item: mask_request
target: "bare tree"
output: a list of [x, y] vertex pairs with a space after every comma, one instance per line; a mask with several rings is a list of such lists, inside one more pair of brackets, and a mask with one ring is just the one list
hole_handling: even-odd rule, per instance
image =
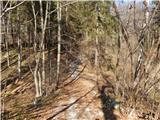
[[[2, 16], [0, 16], [0, 57], [0, 61], [2, 64], [2, 49], [1, 51], [2, 45], [1, 47], [2, 43], [2, 39], [3, 35], [2, 37], [2, 32], [5, 32], [1, 29], [3, 28], [2, 21]], [[1, 95], [1, 105], [0, 109], [1, 113], [0, 111], [0, 116], [2, 116], [2, 112], [4, 112], [4, 99]], [[2, 14], [3, 3], [4, 2], [0, 1], [0, 15]], [[1, 69], [1, 64], [0, 65], [0, 71]], [[1, 82], [0, 85], [1, 87]]]
[[35, 59], [36, 63], [34, 71], [34, 78], [36, 93], [36, 97], [42, 96], [41, 95], [40, 90], [41, 92], [40, 88], [41, 89], [39, 86], [38, 72], [39, 68], [40, 55], [38, 54], [37, 56], [37, 18], [34, 5], [34, 3], [32, 0], [32, 9], [34, 17], [34, 45]]
[[150, 33], [148, 25], [149, 21], [149, 0], [144, 0], [144, 3], [143, 1], [145, 8], [145, 23], [144, 27], [147, 27], [146, 34], [147, 32], [146, 39], [144, 42], [144, 46], [145, 44], [144, 48], [145, 46], [147, 50], [149, 48], [149, 44], [150, 40], [149, 41], [150, 37]]
[[[22, 1], [17, 4], [13, 6], [7, 7], [9, 3], [10, 2], [12, 1], [7, 1], [7, 2], [3, 9], [2, 10], [0, 18], [1, 18], [8, 12], [18, 7], [24, 3], [26, 1]], [[2, 0], [1, 2], [3, 2]]]
[[97, 69], [98, 65], [98, 24], [99, 10], [100, 9], [97, 5], [96, 3], [96, 14], [97, 12], [96, 21], [97, 19], [96, 24], [96, 28], [97, 26], [96, 31], [96, 38], [95, 42], [96, 46], [95, 55], [95, 66]]
[[[46, 27], [47, 23], [48, 7], [48, 2], [46, 2], [46, 7], [45, 16], [45, 20], [43, 17], [43, 12], [42, 1], [40, 0], [39, 5], [40, 3], [40, 10], [41, 26], [41, 31], [42, 31], [41, 35], [41, 39], [39, 49], [40, 47], [40, 52], [37, 51], [37, 20], [34, 4], [34, 2], [32, 2], [32, 9], [34, 17], [34, 30], [35, 28], [34, 33], [34, 49], [36, 56], [35, 58], [36, 64], [34, 71], [34, 77], [36, 92], [36, 97], [38, 97], [42, 96], [42, 88], [45, 83], [45, 49], [44, 40]], [[42, 53], [42, 73], [41, 75], [40, 69], [40, 65], [41, 55]]]
[[[99, 11], [100, 9], [98, 5], [96, 3], [96, 33], [95, 46], [95, 62], [96, 74], [96, 78], [97, 86], [99, 82], [98, 79], [98, 74], [99, 72], [98, 73], [99, 67], [99, 55], [98, 48], [99, 42], [98, 37], [99, 27], [98, 29], [99, 25], [98, 23]], [[98, 87], [99, 87], [99, 86], [98, 85]]]
[[[122, 40], [124, 39], [125, 43], [122, 41], [120, 41], [121, 44], [128, 47], [128, 49], [124, 51], [125, 50], [121, 49], [120, 59], [121, 59], [120, 63], [122, 71], [117, 71], [118, 69], [116, 71], [117, 82], [119, 82], [118, 87], [116, 92], [121, 95], [123, 100], [127, 96], [126, 106], [130, 108], [132, 105], [135, 109], [137, 106], [138, 108], [141, 103], [143, 98], [147, 99], [151, 96], [150, 95], [148, 95], [152, 93], [151, 89], [157, 91], [153, 88], [160, 82], [160, 76], [158, 75], [160, 72], [160, 65], [159, 61], [156, 60], [156, 52], [158, 47], [159, 41], [155, 44], [153, 41], [151, 45], [149, 40], [153, 40], [153, 38], [152, 37], [148, 38], [148, 34], [152, 34], [151, 29], [152, 31], [151, 20], [149, 17], [152, 18], [152, 15], [149, 15], [148, 7], [148, 3], [143, 3], [147, 6], [144, 7], [146, 8], [144, 12], [145, 16], [144, 18], [145, 20], [145, 24], [140, 28], [140, 32], [132, 33], [134, 31], [129, 31], [130, 29], [125, 27], [120, 17], [120, 14], [115, 4], [115, 2], [113, 7], [114, 7], [116, 15], [117, 16], [120, 28], [118, 37], [120, 37], [121, 32], [122, 34]], [[133, 24], [135, 27], [135, 21], [136, 17], [135, 16], [136, 12], [134, 7], [134, 12], [133, 16], [134, 20], [134, 24]], [[128, 37], [133, 33], [135, 38]], [[130, 62], [128, 62], [128, 59], [123, 59], [123, 57], [125, 58], [129, 58], [130, 56]], [[126, 55], [124, 54], [127, 53]], [[130, 111], [129, 114], [131, 113]]]
[[[4, 37], [4, 39], [6, 51], [7, 57], [6, 55], [7, 60], [7, 64], [8, 68], [10, 65], [9, 52], [9, 44], [8, 46], [9, 42], [9, 32], [10, 26], [9, 28], [10, 22], [10, 13], [12, 12], [8, 12], [6, 15], [5, 13], [5, 17], [4, 15], [2, 20], [5, 27], [4, 26], [5, 29], [4, 34], [5, 32]], [[10, 5], [11, 7], [11, 2]]]
[[67, 26], [68, 23], [68, 7], [66, 5], [65, 9], [65, 13], [66, 15], [65, 20]]
[[21, 28], [20, 23], [20, 19], [19, 8], [17, 8], [17, 32], [16, 30], [17, 34], [18, 46], [18, 70], [19, 78], [21, 78], [21, 66], [22, 52], [22, 48], [20, 34], [20, 30]]
[[134, 14], [134, 18], [133, 22], [134, 26], [134, 29], [136, 29], [136, 18], [135, 20], [136, 16], [136, 1], [134, 0], [134, 6], [133, 4]]
[[[8, 67], [10, 67], [10, 63], [9, 52], [9, 44], [8, 46], [9, 42], [9, 31], [10, 27], [9, 29], [10, 25], [10, 12], [8, 13], [7, 22], [7, 29], [6, 27], [7, 31], [6, 29], [7, 35], [6, 45], [7, 55], [7, 63]], [[11, 4], [10, 2], [10, 6], [11, 8]]]
[[[48, 40], [47, 38], [48, 42], [47, 40], [48, 53], [48, 57], [49, 65], [48, 63], [49, 73], [49, 83], [51, 83], [52, 76], [51, 78], [52, 75], [51, 72], [52, 63], [51, 65], [51, 40], [52, 38], [51, 33], [51, 29], [48, 29]], [[48, 15], [48, 28], [51, 24], [51, 15]], [[51, 1], [49, 1], [48, 5], [49, 4], [48, 8], [49, 12], [51, 9]]]
[[149, 7], [148, 9], [149, 5], [149, 0], [144, 0], [145, 12], [145, 20], [146, 26], [148, 24], [149, 20]]
[[42, 1], [40, 0], [40, 8], [41, 22], [41, 28], [42, 32], [41, 37], [41, 44], [40, 48], [42, 48], [42, 83], [44, 86], [45, 82], [45, 42], [44, 41], [46, 28], [48, 15], [48, 2], [46, 2], [46, 7], [45, 16], [45, 20], [43, 17], [43, 12]]
[[58, 47], [57, 60], [57, 75], [56, 88], [58, 88], [59, 83], [60, 69], [60, 62], [61, 48], [61, 1], [57, 1], [57, 15], [58, 29]]

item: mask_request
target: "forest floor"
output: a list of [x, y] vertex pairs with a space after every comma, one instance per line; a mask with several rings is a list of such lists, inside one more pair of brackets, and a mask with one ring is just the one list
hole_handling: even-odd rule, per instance
[[[106, 108], [108, 103], [106, 104], [107, 101], [110, 102], [114, 99], [109, 98], [103, 91], [100, 92], [97, 86], [95, 69], [94, 71], [92, 67], [87, 66], [85, 67], [82, 65], [78, 67], [77, 71], [82, 71], [80, 72], [82, 73], [78, 72], [79, 75], [76, 79], [74, 74], [78, 75], [75, 73], [66, 81], [64, 82], [68, 83], [64, 86], [63, 86], [53, 94], [52, 93], [48, 96], [43, 97], [40, 102], [36, 105], [33, 104], [35, 94], [33, 80], [33, 76], [28, 72], [24, 73], [26, 74], [23, 80], [17, 80], [13, 84], [9, 84], [1, 93], [2, 96], [5, 96], [4, 99], [5, 119], [26, 120], [62, 120], [114, 120], [118, 120], [123, 117], [122, 116], [112, 108], [108, 109]], [[16, 66], [12, 65], [9, 70], [10, 70], [8, 74], [12, 75], [16, 74]], [[2, 72], [2, 81], [5, 80], [8, 75], [4, 74], [7, 69], [3, 71]]]
[[[14, 53], [17, 51], [12, 51], [10, 55], [11, 63], [10, 67], [7, 67], [6, 62], [5, 54], [2, 54], [2, 61], [1, 65], [3, 66], [1, 70], [1, 90], [0, 94], [2, 97], [2, 110], [4, 110], [3, 115], [4, 120], [130, 120], [132, 118], [127, 119], [126, 115], [123, 115], [118, 109], [114, 109], [115, 105], [118, 101], [115, 100], [114, 97], [112, 98], [113, 91], [112, 87], [115, 83], [114, 79], [114, 74], [110, 71], [104, 70], [105, 74], [97, 76], [95, 68], [90, 64], [86, 61], [76, 67], [76, 71], [72, 73], [68, 73], [67, 80], [65, 75], [63, 82], [60, 85], [58, 90], [53, 92], [49, 91], [49, 95], [44, 95], [38, 99], [37, 105], [35, 102], [35, 88], [33, 76], [30, 70], [29, 65], [33, 68], [34, 66], [33, 57], [34, 59], [34, 54], [31, 54], [29, 58], [26, 53], [22, 57], [22, 70], [21, 79], [18, 79], [17, 66], [17, 54]], [[51, 59], [53, 60], [55, 56], [53, 54]], [[139, 119], [133, 119], [132, 120], [141, 120]], [[26, 62], [30, 60], [30, 63]], [[24, 49], [24, 54], [26, 52]], [[47, 85], [47, 90], [49, 89]], [[47, 65], [47, 59], [46, 62]]]

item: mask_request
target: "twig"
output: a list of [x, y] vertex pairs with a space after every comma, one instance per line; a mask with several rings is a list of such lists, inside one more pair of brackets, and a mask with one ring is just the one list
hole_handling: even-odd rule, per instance
[[[60, 8], [73, 4], [79, 1], [77, 0], [78, 1], [74, 1], [61, 6]], [[48, 13], [48, 15], [49, 15], [57, 11], [59, 8], [57, 8]]]
[[5, 10], [9, 3], [9, 0], [8, 0], [6, 4], [5, 5], [5, 6], [2, 11], [6, 11]]
[[25, 1], [23, 1], [18, 4], [12, 7], [7, 8], [4, 12], [3, 11], [0, 17], [1, 19], [5, 14], [5, 13], [9, 12], [9, 11], [14, 9], [23, 4]]

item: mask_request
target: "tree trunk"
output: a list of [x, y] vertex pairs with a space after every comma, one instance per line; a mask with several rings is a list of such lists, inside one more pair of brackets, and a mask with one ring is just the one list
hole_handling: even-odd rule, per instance
[[21, 49], [22, 49], [20, 35], [20, 19], [19, 15], [20, 17], [19, 10], [17, 7], [17, 33], [18, 47], [18, 68], [19, 80], [21, 77], [21, 55], [22, 57]]
[[[145, 10], [145, 26], [149, 26], [148, 25], [149, 21], [149, 7], [148, 9], [149, 5], [149, 0], [144, 0]], [[144, 46], [146, 50], [147, 48], [148, 50], [150, 41], [149, 37], [150, 35], [149, 28], [147, 27], [147, 32], [146, 36], [147, 36], [145, 41], [144, 42]]]
[[148, 10], [149, 4], [149, 0], [144, 0], [145, 10], [145, 18], [146, 26], [148, 24], [149, 20], [149, 8]]
[[134, 18], [133, 22], [134, 26], [134, 30], [136, 30], [136, 18], [135, 20], [136, 16], [136, 1], [134, 0]]
[[[7, 24], [6, 31], [6, 37], [5, 42], [6, 46], [5, 44], [6, 47], [7, 55], [7, 66], [10, 67], [10, 63], [9, 54], [9, 44], [8, 46], [9, 42], [9, 32], [10, 18], [10, 11], [7, 15], [7, 16], [6, 20], [7, 18], [6, 23], [7, 21], [6, 26]], [[10, 5], [11, 7], [11, 4]]]
[[40, 95], [39, 90], [39, 86], [37, 74], [38, 69], [37, 71], [37, 65], [34, 71], [34, 79], [36, 92], [36, 97], [39, 97]]
[[[2, 18], [0, 17], [0, 60], [2, 64], [2, 58], [1, 60], [2, 56], [1, 55], [2, 55], [1, 51], [2, 45], [1, 47], [2, 43]], [[2, 0], [0, 3], [0, 15], [2, 14], [3, 4]], [[1, 69], [1, 65], [0, 63], [0, 67]]]
[[15, 29], [14, 28], [12, 18], [11, 20], [11, 32], [12, 40], [12, 44], [13, 48], [16, 48], [16, 41], [15, 38], [16, 40], [14, 31]]
[[32, 2], [32, 9], [34, 17], [34, 47], [33, 45], [35, 55], [35, 59], [36, 65], [34, 71], [34, 78], [36, 93], [36, 97], [39, 97], [40, 95], [39, 81], [38, 78], [38, 72], [39, 60], [39, 56], [37, 54], [37, 40], [36, 42], [37, 36], [37, 20], [35, 10], [33, 0]]
[[66, 25], [67, 27], [68, 21], [68, 7], [66, 5], [65, 11], [66, 15], [65, 19]]
[[40, 49], [42, 49], [42, 84], [44, 87], [45, 83], [45, 42], [44, 41], [46, 28], [48, 15], [48, 2], [46, 2], [46, 7], [45, 16], [45, 20], [43, 17], [43, 12], [42, 1], [40, 0], [40, 8], [41, 22], [41, 31], [42, 29], [41, 40]]
[[59, 83], [60, 69], [60, 57], [61, 53], [60, 55], [61, 51], [61, 5], [60, 1], [57, 1], [57, 15], [58, 29], [58, 47], [57, 60], [57, 77], [56, 88], [58, 88]]
[[41, 77], [42, 78], [39, 70], [38, 72], [39, 84], [38, 83], [39, 87], [39, 96], [42, 96], [42, 81]]
[[98, 47], [99, 44], [98, 35], [99, 30], [98, 29], [99, 24], [98, 24], [99, 10], [97, 3], [96, 6], [96, 14], [97, 12], [96, 19], [96, 28], [97, 26], [96, 31], [96, 35], [95, 46], [96, 44], [95, 53], [95, 64], [96, 74], [96, 78], [97, 86], [99, 86], [98, 77], [99, 72], [98, 74], [98, 72], [99, 68], [98, 70], [99, 64], [99, 60], [98, 62], [99, 58]]
[[7, 57], [7, 63], [8, 67], [10, 67], [10, 63], [9, 54], [9, 44], [8, 46], [9, 40], [9, 25], [10, 17], [10, 13], [8, 14], [7, 23], [7, 36], [6, 43]]
[[[4, 33], [3, 29], [2, 20], [4, 18], [1, 17], [2, 13], [3, 5], [3, 1], [0, 1], [0, 63], [3, 63], [2, 62], [2, 49], [1, 51], [2, 45], [1, 47], [2, 43], [2, 36], [3, 38], [2, 33], [3, 31]], [[1, 98], [1, 105], [2, 105], [0, 110], [1, 110], [0, 116], [2, 116], [2, 113], [4, 113], [4, 99], [2, 95]], [[1, 64], [0, 65], [0, 71], [1, 69]], [[4, 92], [4, 94], [5, 94], [5, 93]]]
[[[50, 85], [52, 80], [50, 79], [52, 79], [51, 70], [52, 65], [51, 62], [51, 31], [49, 28], [48, 33], [48, 39], [47, 37], [48, 40], [48, 44], [47, 42], [48, 45], [47, 44], [48, 47], [48, 57], [49, 65], [48, 63], [49, 73], [49, 83]], [[51, 21], [50, 16], [49, 14], [48, 19], [48, 27], [52, 25], [49, 23], [51, 23], [50, 19]], [[49, 12], [51, 8], [51, 3], [49, 0]]]
[[42, 53], [42, 79], [43, 83], [41, 84], [44, 84], [45, 76], [45, 56], [44, 49], [45, 51], [44, 38], [44, 33], [45, 35], [43, 28], [44, 30], [44, 25], [43, 12], [42, 1], [40, 0], [40, 13], [41, 17], [40, 15], [41, 19], [41, 28], [42, 32], [41, 37], [41, 43], [43, 44], [40, 44], [40, 48]]
[[[95, 55], [95, 66], [97, 69], [98, 65], [98, 36], [96, 34], [95, 46], [96, 44]], [[98, 28], [97, 31], [98, 33]]]

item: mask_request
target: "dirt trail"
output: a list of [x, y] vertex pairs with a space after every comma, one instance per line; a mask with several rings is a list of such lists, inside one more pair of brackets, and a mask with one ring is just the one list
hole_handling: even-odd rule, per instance
[[[102, 94], [103, 93], [99, 93], [97, 88], [95, 71], [90, 68], [87, 66], [84, 68], [83, 66], [79, 66], [76, 72], [72, 75], [70, 79], [65, 82], [69, 83], [69, 84], [61, 89], [57, 93], [57, 97], [54, 96], [55, 92], [52, 97], [52, 95], [48, 96], [42, 100], [42, 104], [38, 105], [38, 107], [35, 106], [25, 107], [18, 112], [22, 115], [25, 120], [110, 120], [121, 120], [119, 119], [109, 117], [114, 115], [109, 113], [111, 112], [106, 111], [105, 105], [107, 101], [106, 102], [106, 97], [104, 100]], [[78, 78], [74, 80], [73, 80], [77, 74], [77, 72], [82, 71], [82, 70], [84, 71], [80, 73]], [[28, 93], [32, 91], [28, 91], [27, 95], [31, 95]], [[26, 100], [28, 99], [27, 97]], [[111, 113], [113, 112], [112, 110]]]
[[[58, 102], [59, 106], [56, 111], [55, 109], [53, 113], [52, 115], [53, 116], [48, 119], [59, 120], [98, 120], [102, 120], [103, 118], [103, 113], [101, 109], [102, 108], [101, 103], [101, 102], [98, 98], [98, 93], [96, 85], [95, 78], [96, 78], [94, 73], [89, 73], [87, 77], [87, 74], [85, 73], [88, 73], [87, 68], [86, 68], [76, 81], [69, 85], [64, 89], [68, 91], [67, 98], [66, 100], [66, 98]], [[61, 112], [57, 115], [54, 116], [55, 113], [64, 109], [67, 108], [65, 111]], [[87, 79], [88, 76], [89, 79]], [[78, 68], [81, 69], [83, 68]], [[62, 104], [64, 105], [59, 105]]]

